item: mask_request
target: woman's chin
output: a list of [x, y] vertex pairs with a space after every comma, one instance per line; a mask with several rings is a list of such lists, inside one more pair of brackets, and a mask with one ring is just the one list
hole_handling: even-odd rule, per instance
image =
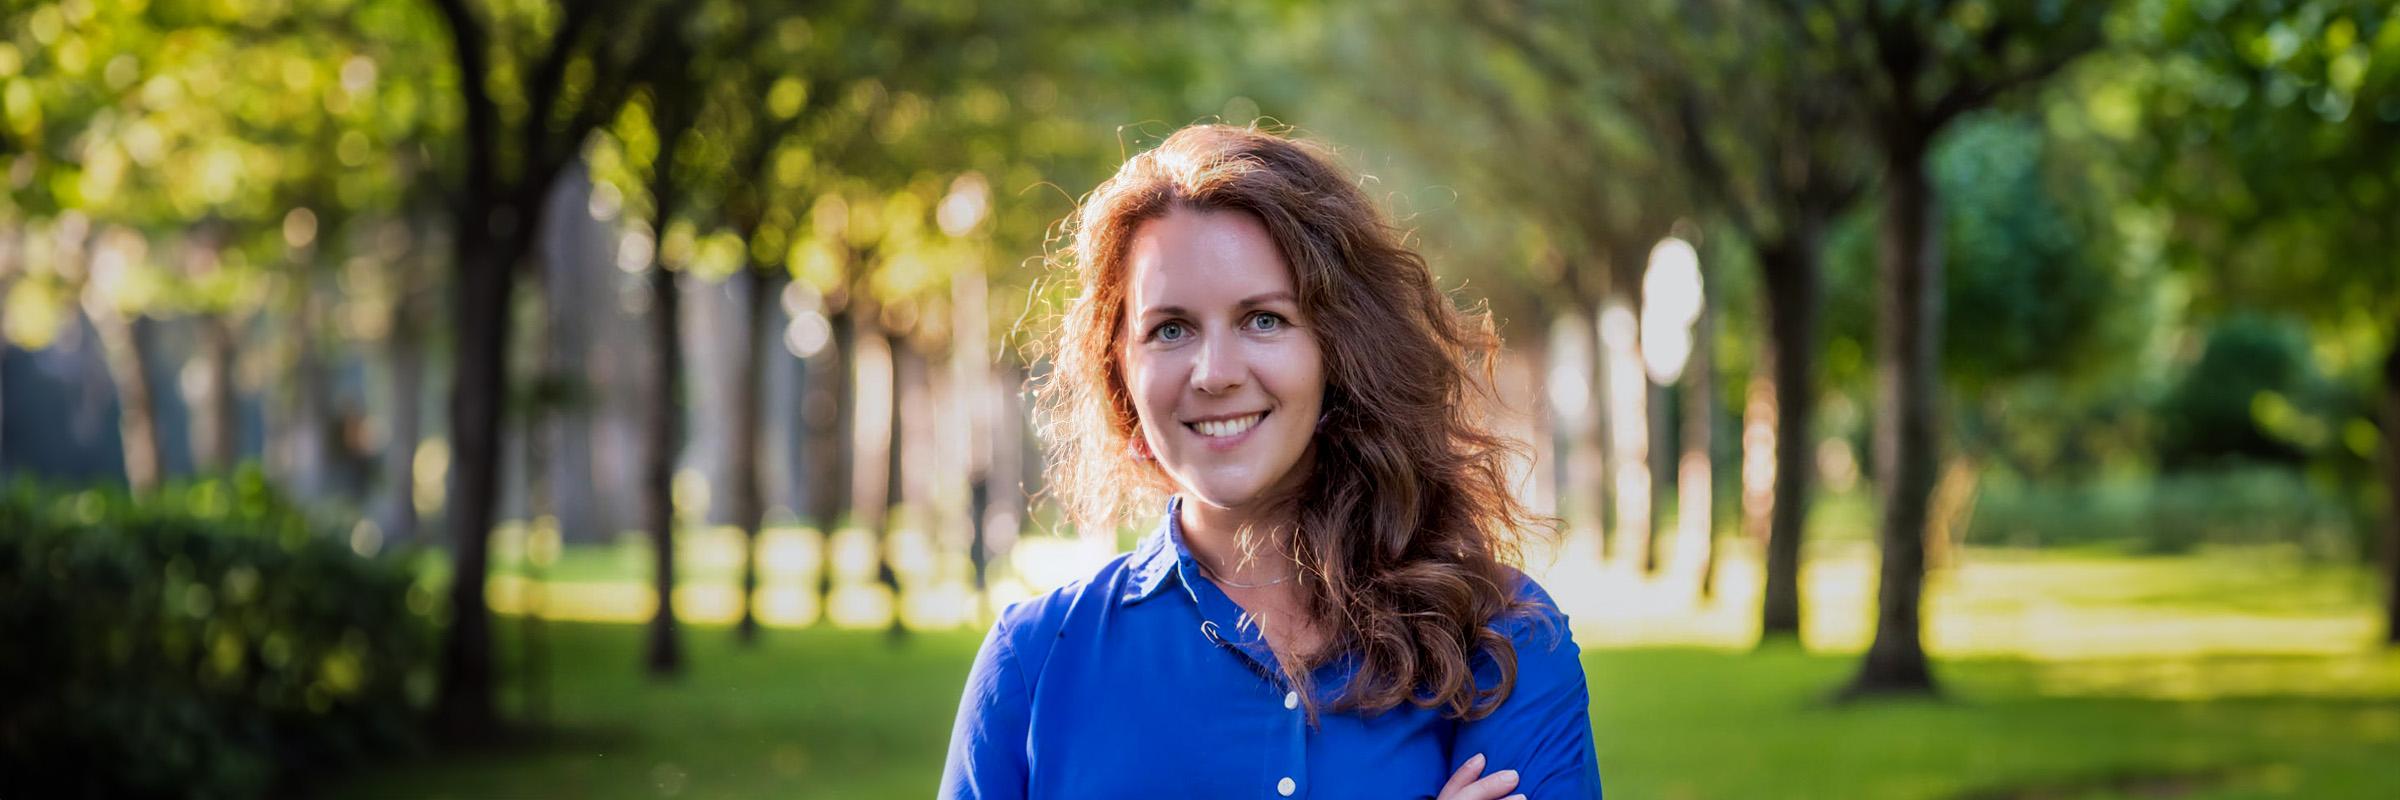
[[1199, 469], [1181, 473], [1176, 481], [1177, 491], [1189, 501], [1200, 503], [1216, 510], [1231, 511], [1249, 510], [1261, 503], [1273, 501], [1281, 492], [1296, 490], [1297, 471], [1304, 468], [1305, 462], [1276, 472], [1276, 479], [1272, 480], [1262, 476], [1268, 471], [1249, 464], [1236, 465], [1230, 464], [1213, 465], [1216, 469]]
[[1197, 486], [1186, 486], [1181, 488], [1185, 497], [1214, 509], [1221, 510], [1233, 510], [1247, 507], [1257, 499], [1259, 492], [1253, 487]]

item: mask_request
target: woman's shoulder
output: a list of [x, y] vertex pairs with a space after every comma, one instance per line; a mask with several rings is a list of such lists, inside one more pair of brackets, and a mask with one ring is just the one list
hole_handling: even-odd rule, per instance
[[1091, 574], [1003, 607], [997, 623], [1004, 628], [1027, 632], [1041, 630], [1054, 633], [1064, 628], [1070, 619], [1086, 613], [1094, 613], [1128, 589], [1129, 585], [1147, 569], [1156, 557], [1157, 544], [1146, 537], [1133, 551], [1117, 554], [1096, 568]]
[[1573, 640], [1568, 616], [1539, 582], [1515, 566], [1503, 566], [1511, 598], [1511, 605], [1492, 620], [1489, 627], [1508, 639], [1515, 646], [1520, 663], [1535, 654], [1562, 654], [1567, 659], [1577, 659], [1578, 649]]
[[1149, 567], [1148, 562], [1155, 554], [1147, 541], [1133, 551], [1116, 555], [1083, 578], [1006, 605], [1000, 611], [985, 645], [1002, 647], [1029, 677], [1043, 674], [1057, 642], [1077, 630], [1092, 631], [1108, 607]]

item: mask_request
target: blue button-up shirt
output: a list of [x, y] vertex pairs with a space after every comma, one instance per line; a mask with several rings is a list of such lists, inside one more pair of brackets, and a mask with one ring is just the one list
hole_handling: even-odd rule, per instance
[[[1536, 583], [1517, 572], [1519, 597], [1531, 601], [1536, 613], [1493, 623], [1516, 646], [1517, 678], [1512, 694], [1487, 718], [1462, 722], [1408, 702], [1374, 716], [1328, 710], [1356, 667], [1351, 659], [1336, 659], [1313, 674], [1320, 706], [1319, 727], [1311, 728], [1261, 633], [1235, 602], [1198, 571], [1171, 503], [1164, 523], [1130, 554], [1120, 555], [1088, 579], [1006, 608], [984, 642], [966, 683], [939, 791], [942, 798], [1086, 798], [1187, 797], [1428, 798], [1436, 795], [1452, 771], [1478, 752], [1488, 756], [1484, 774], [1511, 768], [1521, 773], [1518, 791], [1535, 800], [1601, 797], [1582, 666], [1563, 614]], [[1477, 653], [1472, 666], [1481, 688], [1496, 686], [1498, 670], [1487, 654]]]

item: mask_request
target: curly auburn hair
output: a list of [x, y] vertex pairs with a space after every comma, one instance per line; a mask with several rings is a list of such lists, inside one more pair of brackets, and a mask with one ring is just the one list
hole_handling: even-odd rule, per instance
[[[1293, 272], [1298, 304], [1325, 359], [1326, 415], [1303, 462], [1311, 470], [1302, 486], [1265, 517], [1290, 521], [1287, 529], [1241, 532], [1246, 553], [1266, 539], [1296, 562], [1307, 615], [1329, 638], [1316, 654], [1277, 654], [1285, 675], [1304, 689], [1314, 668], [1343, 654], [1356, 653], [1358, 668], [1334, 708], [1374, 714], [1408, 701], [1468, 721], [1490, 714], [1514, 689], [1515, 648], [1493, 623], [1528, 610], [1515, 598], [1509, 566], [1525, 531], [1555, 532], [1556, 520], [1532, 514], [1509, 490], [1509, 463], [1525, 454], [1523, 446], [1491, 431], [1485, 418], [1499, 341], [1486, 310], [1461, 311], [1438, 286], [1427, 262], [1320, 148], [1252, 127], [1198, 125], [1179, 130], [1154, 149], [1133, 157], [1085, 199], [1069, 223], [1072, 262], [1062, 265], [1079, 289], [1049, 342], [1052, 371], [1036, 383], [1050, 455], [1049, 488], [1076, 524], [1113, 528], [1130, 513], [1151, 514], [1175, 486], [1156, 462], [1130, 457], [1129, 447], [1141, 434], [1119, 350], [1126, 332], [1127, 245], [1140, 224], [1178, 210], [1243, 212], [1261, 221]], [[1491, 655], [1501, 678], [1492, 690], [1478, 690], [1470, 661], [1478, 649]]]

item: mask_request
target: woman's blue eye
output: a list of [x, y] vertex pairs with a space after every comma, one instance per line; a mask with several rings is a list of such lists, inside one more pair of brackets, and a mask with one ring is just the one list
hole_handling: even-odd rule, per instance
[[1161, 325], [1153, 331], [1153, 338], [1165, 341], [1173, 341], [1181, 339], [1185, 333], [1184, 326], [1177, 322], [1169, 322]]
[[1254, 331], [1269, 332], [1280, 328], [1286, 323], [1280, 316], [1270, 313], [1260, 313], [1250, 318], [1251, 327]]

